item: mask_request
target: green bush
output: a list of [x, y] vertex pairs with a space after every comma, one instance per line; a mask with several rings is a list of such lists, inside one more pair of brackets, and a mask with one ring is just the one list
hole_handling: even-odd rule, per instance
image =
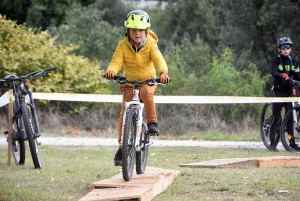
[[92, 62], [81, 56], [76, 56], [71, 53], [80, 47], [76, 45], [65, 46], [55, 43], [55, 38], [51, 38], [48, 32], [32, 29], [28, 29], [24, 26], [16, 24], [14, 21], [6, 20], [4, 16], [0, 15], [0, 77], [4, 77], [11, 74], [22, 75], [38, 70], [56, 66], [58, 69], [50, 75], [48, 79], [39, 79], [33, 82], [30, 82], [35, 91], [42, 92], [80, 93], [109, 93], [104, 84], [103, 73], [98, 62]]
[[[212, 64], [211, 71], [203, 78], [205, 85], [201, 88], [206, 95], [217, 96], [264, 96], [263, 89], [267, 79], [267, 77], [261, 78], [260, 73], [257, 68], [254, 64], [249, 64], [247, 70], [238, 71], [232, 59], [232, 53], [230, 49], [226, 48], [221, 58], [214, 58]], [[251, 117], [257, 117], [260, 113], [260, 104], [217, 104], [212, 106], [214, 112], [220, 116], [221, 118], [226, 120], [229, 122], [237, 121], [248, 115]]]

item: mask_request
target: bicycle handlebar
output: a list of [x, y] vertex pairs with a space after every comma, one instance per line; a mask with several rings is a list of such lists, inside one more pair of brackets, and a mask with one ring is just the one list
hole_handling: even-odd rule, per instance
[[49, 68], [33, 72], [30, 73], [24, 76], [20, 76], [12, 75], [7, 76], [4, 78], [0, 79], [0, 83], [8, 82], [12, 82], [15, 81], [28, 79], [32, 76], [34, 76], [30, 79], [34, 79], [37, 78], [41, 76], [45, 76], [52, 71], [57, 69], [57, 67], [52, 67], [50, 68]]
[[287, 80], [291, 82], [290, 83], [294, 86], [300, 86], [300, 81], [298, 81], [290, 78]]
[[[157, 85], [161, 85], [166, 86], [166, 84], [160, 82], [160, 78], [151, 78], [144, 81], [140, 81], [136, 80], [132, 81], [133, 80], [129, 80], [125, 77], [121, 76], [114, 76], [113, 80], [118, 83], [121, 84], [127, 84], [125, 83], [132, 84], [136, 84], [140, 85], [145, 84], [151, 86]], [[105, 74], [103, 77], [106, 78]]]

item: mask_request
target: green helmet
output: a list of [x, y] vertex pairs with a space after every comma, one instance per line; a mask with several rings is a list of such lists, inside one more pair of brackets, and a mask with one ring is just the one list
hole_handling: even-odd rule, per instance
[[149, 29], [150, 27], [150, 18], [148, 14], [145, 11], [141, 10], [133, 10], [128, 14], [124, 23], [125, 27], [125, 28], [142, 29]]

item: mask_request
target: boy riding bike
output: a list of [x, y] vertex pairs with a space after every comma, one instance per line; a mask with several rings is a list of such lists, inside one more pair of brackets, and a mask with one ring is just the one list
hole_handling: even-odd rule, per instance
[[[288, 79], [292, 78], [299, 81], [300, 80], [299, 67], [295, 59], [290, 56], [292, 48], [292, 42], [290, 38], [286, 37], [283, 37], [278, 40], [277, 45], [279, 55], [273, 58], [271, 67], [272, 71], [271, 73], [273, 78], [273, 97], [289, 97], [291, 94], [291, 85]], [[277, 126], [277, 123], [280, 118], [280, 114], [283, 106], [285, 107], [285, 111], [288, 111], [292, 105], [289, 103], [272, 103], [273, 111], [272, 113], [273, 119], [270, 131], [270, 142], [271, 142], [269, 150], [274, 152], [278, 152], [275, 143], [275, 138]], [[295, 139], [291, 138], [290, 142], [290, 146], [296, 150], [300, 150], [300, 147], [295, 143]], [[290, 125], [291, 127], [293, 123], [291, 121]]]
[[[167, 84], [170, 82], [167, 65], [157, 45], [158, 39], [157, 35], [150, 29], [150, 17], [144, 10], [133, 10], [128, 14], [124, 23], [126, 30], [125, 37], [118, 45], [106, 72], [106, 79], [111, 80], [121, 69], [124, 65], [124, 70], [123, 75], [129, 80], [133, 80], [144, 81], [151, 78], [156, 78], [156, 70], [159, 74], [161, 83]], [[159, 131], [157, 121], [156, 110], [153, 96], [157, 86], [142, 85], [140, 88], [140, 95], [144, 104], [147, 121], [148, 131], [151, 135], [159, 135]], [[133, 93], [132, 86], [128, 84], [120, 84], [120, 90], [123, 94], [123, 100], [122, 102], [118, 128], [118, 138], [119, 148], [115, 156], [114, 161], [115, 166], [121, 166], [122, 162], [121, 136], [122, 130], [122, 125], [124, 110], [124, 101], [131, 101]]]

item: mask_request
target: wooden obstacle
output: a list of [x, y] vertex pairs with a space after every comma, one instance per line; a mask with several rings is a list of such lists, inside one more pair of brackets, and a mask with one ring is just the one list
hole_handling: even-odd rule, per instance
[[265, 157], [243, 158], [235, 158], [221, 159], [217, 159], [209, 161], [200, 162], [187, 164], [181, 164], [178, 166], [182, 167], [203, 168], [248, 168], [255, 167], [259, 168], [268, 167], [300, 167], [300, 157], [286, 156], [276, 156], [272, 157]]
[[150, 167], [146, 167], [145, 173], [138, 175], [134, 174], [131, 180], [127, 182], [123, 180], [122, 173], [120, 172], [116, 175], [108, 179], [101, 180], [97, 182], [92, 183], [92, 190], [86, 195], [78, 201], [111, 201], [128, 200], [149, 201], [153, 199], [157, 195], [162, 192], [166, 190], [169, 185], [173, 182], [173, 180], [179, 176], [180, 172], [172, 170], [159, 168]]

